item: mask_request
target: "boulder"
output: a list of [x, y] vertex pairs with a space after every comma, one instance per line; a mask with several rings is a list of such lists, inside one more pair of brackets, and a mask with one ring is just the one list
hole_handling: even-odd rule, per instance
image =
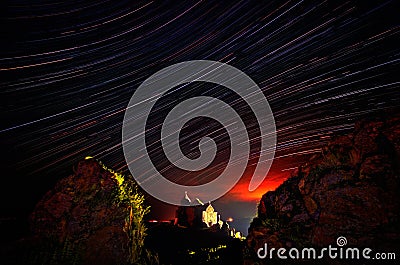
[[[133, 245], [137, 246], [139, 251], [141, 242], [132, 242], [142, 231], [137, 231], [132, 227], [127, 226], [136, 224], [128, 222], [135, 213], [131, 211], [132, 207], [127, 196], [126, 189], [130, 187], [132, 191], [136, 191], [134, 182], [128, 182], [132, 178], [122, 176], [108, 169], [101, 163], [93, 159], [87, 159], [79, 162], [75, 168], [72, 175], [59, 181], [52, 190], [48, 191], [38, 203], [30, 217], [32, 236], [29, 240], [29, 244], [34, 245], [29, 256], [34, 258], [41, 264], [130, 264], [132, 256], [130, 250]], [[141, 205], [134, 209], [142, 209], [143, 213], [147, 212], [147, 208]], [[134, 235], [128, 232], [136, 231]], [[137, 215], [142, 217], [142, 212]], [[143, 201], [139, 198], [139, 204]]]
[[367, 247], [386, 251], [398, 249], [400, 245], [399, 201], [400, 151], [400, 118], [396, 116], [389, 119], [367, 120], [356, 123], [354, 132], [337, 138], [323, 148], [321, 154], [315, 155], [290, 178], [273, 191], [268, 192], [262, 196], [259, 204], [257, 216], [250, 225], [247, 241], [247, 250], [249, 259], [256, 263], [256, 251], [267, 242], [269, 247], [326, 247], [330, 245], [336, 245], [336, 239], [340, 236], [346, 237], [349, 246], [358, 247]]

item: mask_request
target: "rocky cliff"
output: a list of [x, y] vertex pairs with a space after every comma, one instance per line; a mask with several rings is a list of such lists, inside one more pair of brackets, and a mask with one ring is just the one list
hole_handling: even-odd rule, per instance
[[144, 197], [138, 192], [137, 187], [132, 178], [125, 177], [108, 169], [102, 164], [94, 159], [87, 159], [79, 162], [75, 167], [72, 175], [59, 181], [54, 188], [46, 193], [36, 206], [30, 218], [31, 230], [31, 237], [21, 240], [9, 255], [9, 263], [14, 264], [117, 264], [149, 263], [142, 259], [148, 253], [143, 249], [145, 230], [143, 216], [148, 212], [148, 208], [144, 206]]
[[256, 250], [263, 247], [266, 242], [271, 247], [283, 247], [288, 248], [305, 246], [326, 247], [331, 244], [336, 246], [336, 239], [340, 236], [346, 237], [348, 246], [367, 247], [377, 249], [398, 251], [400, 239], [399, 211], [400, 147], [400, 116], [388, 118], [362, 121], [356, 124], [353, 133], [337, 138], [324, 148], [320, 154], [314, 156], [291, 177], [276, 189], [263, 195], [258, 206], [258, 213], [251, 223], [247, 239], [247, 256], [252, 264], [256, 259]]

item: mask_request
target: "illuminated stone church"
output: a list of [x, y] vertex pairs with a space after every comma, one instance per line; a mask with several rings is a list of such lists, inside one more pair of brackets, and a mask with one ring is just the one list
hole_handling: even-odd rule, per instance
[[210, 202], [208, 206], [202, 213], [202, 221], [209, 227], [213, 226], [213, 225], [218, 223], [218, 214], [214, 209], [211, 204]]
[[192, 206], [192, 201], [186, 191], [184, 197], [181, 202], [182, 206], [179, 206], [176, 212], [176, 216], [173, 224], [183, 227], [211, 227], [218, 224], [221, 229], [224, 223], [220, 219], [220, 217], [213, 207], [210, 201], [207, 207], [200, 199], [196, 198], [199, 205], [195, 206]]

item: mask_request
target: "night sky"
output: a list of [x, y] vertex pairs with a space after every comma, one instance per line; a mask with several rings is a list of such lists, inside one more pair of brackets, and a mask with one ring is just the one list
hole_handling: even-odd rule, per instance
[[[243, 71], [259, 85], [268, 101], [275, 117], [278, 141], [273, 166], [263, 184], [251, 194], [247, 188], [260, 152], [260, 131], [250, 108], [234, 93], [226, 88], [202, 82], [178, 87], [157, 102], [148, 120], [146, 139], [153, 163], [168, 178], [178, 183], [193, 185], [205, 183], [216, 177], [225, 168], [230, 149], [229, 138], [221, 125], [210, 119], [200, 118], [188, 123], [182, 130], [180, 144], [183, 152], [189, 157], [199, 156], [197, 145], [203, 136], [214, 137], [218, 147], [217, 158], [209, 167], [198, 174], [186, 174], [172, 167], [162, 150], [160, 143], [160, 127], [166, 115], [176, 104], [194, 96], [205, 95], [220, 99], [232, 106], [242, 117], [250, 137], [251, 154], [246, 171], [239, 183], [226, 195], [214, 203], [223, 218], [233, 217], [237, 227], [246, 232], [249, 220], [254, 216], [257, 202], [266, 191], [274, 189], [311, 155], [317, 153], [332, 137], [349, 132], [354, 127], [354, 121], [383, 113], [399, 112], [400, 103], [400, 58], [398, 6], [395, 1], [290, 1], [186, 1], [176, 4], [159, 1], [146, 2], [126, 1], [11, 1], [2, 13], [2, 45], [0, 62], [1, 106], [0, 140], [2, 152], [1, 217], [26, 215], [34, 205], [59, 179], [72, 173], [72, 166], [85, 156], [93, 156], [116, 170], [128, 173], [121, 145], [121, 132], [124, 113], [130, 99], [139, 85], [154, 73], [173, 64], [190, 60], [212, 60], [227, 63]], [[174, 217], [174, 208], [147, 197], [152, 207], [151, 218], [170, 219]]]

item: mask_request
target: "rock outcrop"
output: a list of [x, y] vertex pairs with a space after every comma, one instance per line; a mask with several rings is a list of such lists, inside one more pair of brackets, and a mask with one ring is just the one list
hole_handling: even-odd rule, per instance
[[17, 253], [10, 264], [131, 264], [140, 261], [142, 250], [147, 254], [143, 247], [145, 231], [143, 216], [149, 209], [143, 205], [143, 196], [137, 192], [137, 187], [131, 178], [123, 176], [110, 170], [94, 159], [87, 159], [79, 162], [74, 170], [74, 174], [59, 181], [54, 188], [46, 193], [36, 206], [30, 218], [32, 236], [21, 241], [15, 249]]
[[282, 247], [288, 248], [305, 246], [326, 247], [331, 244], [336, 246], [336, 239], [340, 236], [346, 237], [348, 246], [363, 247], [385, 250], [398, 250], [400, 241], [399, 209], [400, 197], [399, 189], [400, 175], [400, 116], [385, 119], [367, 120], [357, 123], [353, 133], [339, 137], [324, 148], [321, 153], [312, 157], [307, 164], [300, 167], [297, 172], [274, 191], [268, 192], [262, 196], [258, 208], [258, 214], [251, 224], [247, 239], [247, 248], [249, 263], [253, 263], [256, 258], [256, 250], [268, 243], [268, 246], [277, 248]]

